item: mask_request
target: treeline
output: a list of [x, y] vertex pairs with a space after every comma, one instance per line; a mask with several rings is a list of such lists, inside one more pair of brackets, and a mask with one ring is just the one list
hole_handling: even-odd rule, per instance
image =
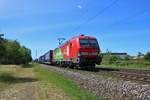
[[19, 42], [15, 40], [15, 41], [10, 40], [6, 39], [1, 39], [0, 37], [0, 64], [28, 64], [32, 59], [31, 54], [31, 50], [25, 47], [26, 46], [21, 46]]

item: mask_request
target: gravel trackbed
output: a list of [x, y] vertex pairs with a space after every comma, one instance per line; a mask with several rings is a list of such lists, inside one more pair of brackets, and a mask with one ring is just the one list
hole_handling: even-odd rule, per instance
[[65, 68], [61, 68], [52, 66], [45, 65], [41, 65], [49, 70], [53, 70], [57, 72], [62, 73], [64, 76], [69, 78], [75, 81], [82, 87], [87, 89], [91, 91], [98, 96], [106, 97], [107, 98], [111, 100], [150, 100], [150, 85], [146, 84], [141, 84], [133, 82], [122, 80], [118, 79], [118, 80], [111, 79], [103, 77], [99, 77], [99, 79], [96, 75], [92, 74], [81, 74], [80, 72], [76, 71], [72, 71]]

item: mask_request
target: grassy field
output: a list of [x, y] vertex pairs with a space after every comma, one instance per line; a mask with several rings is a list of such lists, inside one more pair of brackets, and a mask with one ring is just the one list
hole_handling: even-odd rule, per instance
[[103, 59], [102, 60], [101, 65], [96, 65], [99, 67], [109, 68], [124, 69], [130, 69], [145, 70], [150, 70], [150, 61], [146, 60], [143, 58], [132, 59], [131, 57], [127, 57], [123, 59], [117, 56], [112, 55], [108, 54], [107, 55], [103, 55]]
[[132, 64], [128, 63], [123, 63], [125, 64], [105, 64], [97, 65], [97, 67], [102, 68], [109, 68], [122, 69], [130, 69], [143, 70], [149, 70], [150, 72], [150, 65], [146, 65], [146, 67], [144, 64], [140, 63], [136, 63]]
[[[23, 100], [50, 100], [48, 99], [57, 100], [71, 100], [69, 96], [61, 89], [60, 89], [53, 84], [45, 80], [40, 78], [40, 75], [38, 78], [36, 71], [35, 73], [35, 68], [37, 68], [33, 65], [25, 65], [21, 66], [17, 65], [0, 65], [0, 100]], [[38, 70], [37, 71], [38, 73]]]
[[48, 99], [57, 100], [96, 100], [97, 98], [95, 95], [79, 87], [80, 86], [73, 81], [66, 78], [62, 75], [53, 71], [42, 68], [40, 65], [36, 64], [32, 65], [25, 65], [21, 66], [13, 65], [0, 65], [0, 100], [2, 99], [9, 100], [9, 98], [12, 98], [13, 100], [14, 95], [19, 99], [14, 99], [16, 100], [20, 100], [20, 98], [30, 99], [35, 98], [32, 100], [50, 100]]
[[45, 70], [47, 69], [42, 68], [38, 65], [34, 65], [36, 66], [35, 69], [36, 72], [39, 78], [42, 80], [48, 81], [50, 83], [58, 87], [68, 94], [70, 96], [72, 100], [96, 100], [96, 96], [95, 96], [86, 90], [82, 89], [74, 82], [73, 81], [66, 78], [60, 74], [53, 71]]

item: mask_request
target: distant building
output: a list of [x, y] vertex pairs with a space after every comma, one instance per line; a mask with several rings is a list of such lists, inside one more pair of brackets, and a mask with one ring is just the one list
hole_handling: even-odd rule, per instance
[[125, 57], [129, 56], [126, 54], [128, 53], [111, 53], [111, 55], [117, 56], [123, 59], [125, 59]]

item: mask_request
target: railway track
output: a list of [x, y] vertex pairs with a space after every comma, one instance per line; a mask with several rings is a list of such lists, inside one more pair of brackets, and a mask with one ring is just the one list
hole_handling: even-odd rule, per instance
[[119, 69], [121, 70], [117, 69], [114, 69], [110, 68], [112, 69], [106, 68], [107, 69], [103, 68], [101, 69], [100, 67], [95, 73], [95, 74], [106, 75], [107, 74], [108, 75], [109, 73], [109, 76], [120, 78], [127, 80], [129, 80], [143, 83], [150, 84], [150, 71], [138, 70], [134, 69], [136, 70], [132, 69]]
[[[150, 71], [146, 71], [142, 70], [143, 71], [139, 70], [127, 69], [122, 69], [118, 70], [120, 69], [116, 69], [110, 68], [111, 69], [107, 68], [97, 68], [94, 70], [85, 70], [86, 72], [97, 75], [105, 75], [103, 76], [107, 75], [108, 77], [108, 75], [112, 77], [122, 78], [122, 79], [134, 81], [143, 83], [150, 84]], [[73, 69], [72, 70], [80, 71], [82, 70]]]
[[135, 73], [127, 72], [120, 72], [114, 71], [112, 74], [112, 75], [123, 78], [136, 81], [142, 82], [150, 84], [150, 74], [146, 74], [148, 73], [144, 74]]

